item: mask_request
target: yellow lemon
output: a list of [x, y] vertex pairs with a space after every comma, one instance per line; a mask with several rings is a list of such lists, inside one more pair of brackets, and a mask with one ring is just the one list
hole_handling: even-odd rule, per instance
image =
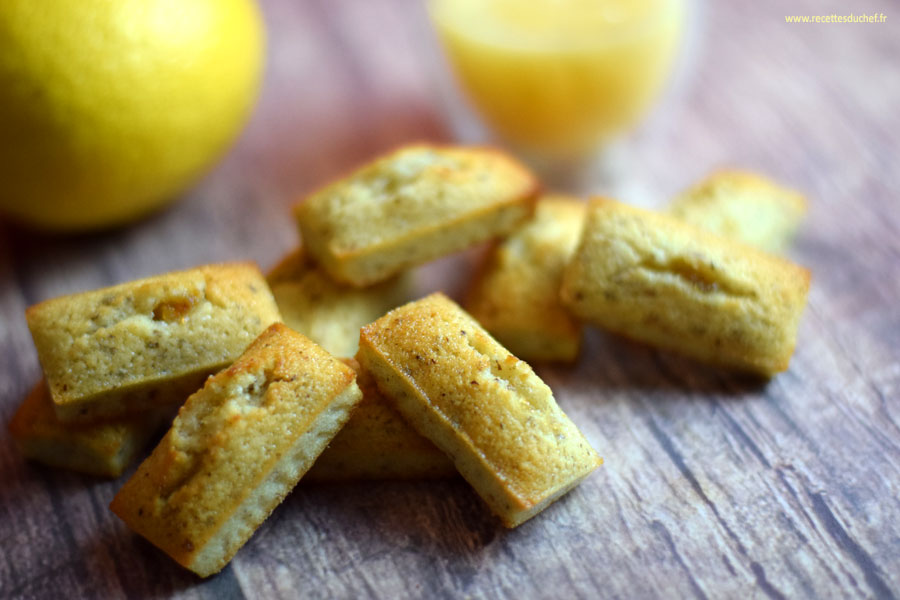
[[242, 127], [257, 96], [265, 35], [255, 0], [4, 0], [0, 18], [0, 210], [17, 220], [42, 228], [71, 231], [107, 227], [133, 220], [163, 205], [203, 173], [228, 147]]

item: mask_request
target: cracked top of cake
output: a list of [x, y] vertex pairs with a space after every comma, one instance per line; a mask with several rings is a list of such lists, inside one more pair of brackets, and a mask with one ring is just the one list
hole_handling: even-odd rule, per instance
[[265, 280], [257, 267], [250, 262], [204, 266], [185, 271], [169, 273], [97, 290], [55, 298], [28, 308], [26, 316], [50, 390], [56, 404], [77, 403], [104, 393], [147, 385], [200, 371], [215, 370], [235, 359], [254, 338], [270, 324], [281, 318]]

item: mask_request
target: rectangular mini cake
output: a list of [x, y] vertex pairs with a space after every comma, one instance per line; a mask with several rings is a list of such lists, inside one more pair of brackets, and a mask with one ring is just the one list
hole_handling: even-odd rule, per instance
[[28, 308], [25, 316], [60, 420], [86, 422], [144, 411], [158, 405], [177, 405], [203, 384], [204, 378], [233, 361], [260, 332], [281, 318], [274, 300], [260, 271], [252, 262], [203, 266], [185, 271], [169, 273], [106, 288], [52, 299]]
[[320, 189], [297, 206], [295, 210], [304, 245], [315, 259], [334, 279], [358, 286], [370, 285], [409, 268], [508, 232], [532, 214], [539, 185], [534, 176], [515, 160], [498, 151], [479, 148], [430, 146], [422, 144], [404, 147], [357, 170], [346, 178]]
[[505, 239], [497, 243], [491, 250], [469, 289], [464, 306], [481, 325], [516, 356], [527, 361], [572, 361], [577, 357], [582, 335], [582, 325], [562, 305], [559, 294], [563, 271], [575, 249], [583, 226], [586, 203], [577, 199], [558, 196], [547, 196], [539, 200], [534, 219], [526, 222]]
[[591, 203], [581, 243], [564, 275], [561, 297], [572, 312], [580, 318], [633, 339], [678, 352], [706, 362], [770, 376], [786, 369], [793, 351], [800, 317], [805, 305], [810, 279], [809, 271], [793, 263], [692, 226], [670, 216], [627, 206], [610, 200], [596, 199]]
[[393, 407], [380, 391], [369, 373], [361, 369], [355, 360], [348, 361], [357, 372], [357, 382], [363, 394], [363, 399], [354, 410], [349, 420], [304, 477], [304, 481], [338, 481], [392, 479], [404, 480], [441, 478], [455, 476], [457, 472], [453, 464], [442, 451], [412, 428]]
[[362, 395], [355, 381], [355, 371], [300, 334], [278, 322], [265, 331], [232, 365], [209, 379], [183, 406], [165, 437], [114, 498], [111, 508], [126, 524], [187, 568], [204, 577], [220, 571], [294, 486], [341, 427]]
[[358, 357], [362, 367], [372, 373], [380, 389], [390, 398], [407, 421], [449, 456], [457, 468], [507, 527], [514, 527], [529, 519], [580, 482], [602, 462], [575, 425], [556, 404], [551, 391], [526, 363], [517, 359], [495, 341], [466, 312], [440, 293], [395, 309], [362, 330]]
[[770, 252], [779, 252], [785, 248], [806, 212], [806, 202], [802, 195], [793, 190], [785, 188], [759, 175], [750, 172], [735, 170], [722, 170], [712, 174], [675, 198], [668, 208], [668, 213], [683, 221], [737, 241], [753, 245]]
[[391, 309], [408, 300], [408, 292], [411, 283], [408, 274], [403, 274], [367, 288], [358, 288], [335, 282], [310, 260], [308, 255], [301, 247], [289, 254], [270, 272], [267, 279], [284, 321], [291, 328], [307, 336], [335, 356], [349, 358], [354, 356], [358, 348], [359, 331], [362, 326], [376, 319]]
[[118, 477], [150, 440], [153, 434], [160, 429], [164, 419], [163, 411], [157, 409], [144, 414], [133, 415], [119, 420], [82, 425], [61, 423], [56, 416], [48, 388], [42, 379], [32, 390], [20, 406], [9, 425], [10, 432], [21, 452], [28, 458], [47, 465], [73, 470], [89, 474], [114, 478]]

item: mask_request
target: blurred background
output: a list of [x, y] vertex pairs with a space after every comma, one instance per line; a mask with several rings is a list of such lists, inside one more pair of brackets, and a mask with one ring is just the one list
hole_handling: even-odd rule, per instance
[[[53, 269], [56, 244], [68, 248], [67, 269], [78, 255], [115, 254], [144, 274], [161, 260], [173, 268], [207, 261], [250, 256], [267, 266], [297, 240], [287, 208], [317, 186], [387, 149], [415, 140], [503, 143], [526, 158], [541, 160], [541, 140], [532, 115], [588, 97], [587, 113], [609, 109], [609, 101], [628, 107], [633, 114], [595, 115], [594, 148], [572, 141], [576, 157], [598, 157], [586, 174], [581, 164], [568, 179], [565, 170], [547, 178], [553, 188], [585, 194], [603, 194], [646, 206], [658, 206], [717, 166], [739, 166], [760, 171], [807, 194], [813, 203], [808, 231], [818, 231], [825, 240], [840, 223], [840, 235], [864, 240], [886, 224], [858, 207], [859, 197], [895, 198], [898, 184], [887, 166], [897, 159], [895, 114], [900, 86], [896, 72], [898, 26], [891, 18], [888, 3], [874, 0], [854, 3], [851, 12], [842, 2], [764, 2], [746, 6], [675, 0], [614, 1], [619, 13], [587, 16], [584, 21], [604, 32], [657, 27], [632, 44], [631, 54], [620, 48], [628, 41], [598, 46], [577, 18], [549, 24], [574, 30], [560, 50], [546, 49], [547, 16], [520, 17], [510, 32], [477, 18], [466, 39], [441, 45], [441, 23], [454, 20], [437, 10], [449, 3], [433, 2], [432, 20], [423, 1], [377, 0], [366, 3], [264, 0], [260, 3], [268, 37], [261, 92], [248, 124], [228, 154], [202, 179], [187, 186], [176, 205], [132, 226], [74, 240], [43, 237], [6, 222], [5, 236], [17, 248], [26, 247], [24, 271]], [[502, 136], [490, 114], [496, 93], [474, 90], [472, 66], [460, 66], [459, 54], [487, 52], [477, 45], [497, 35], [499, 67], [482, 60], [486, 80], [517, 82], [515, 69], [544, 81], [555, 99], [524, 93], [499, 130], [523, 131], [524, 141]], [[603, 82], [622, 82], [622, 73], [653, 71], [641, 88], [611, 99], [603, 93]], [[884, 15], [882, 23], [787, 23], [786, 16]], [[580, 130], [591, 115], [570, 115], [560, 107], [560, 123]], [[513, 55], [528, 46], [544, 65], [525, 67]], [[599, 65], [608, 71], [586, 84], [576, 69]], [[462, 2], [459, 19], [468, 19], [469, 2]], [[502, 21], [502, 10], [490, 18]]]

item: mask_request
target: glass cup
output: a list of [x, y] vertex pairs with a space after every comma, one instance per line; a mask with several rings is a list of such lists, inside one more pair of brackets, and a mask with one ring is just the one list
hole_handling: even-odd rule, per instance
[[670, 76], [683, 35], [687, 0], [429, 0], [428, 11], [450, 65], [469, 103], [493, 136], [535, 167], [550, 182], [571, 176], [596, 162], [599, 154], [610, 142], [635, 126], [653, 105]]

